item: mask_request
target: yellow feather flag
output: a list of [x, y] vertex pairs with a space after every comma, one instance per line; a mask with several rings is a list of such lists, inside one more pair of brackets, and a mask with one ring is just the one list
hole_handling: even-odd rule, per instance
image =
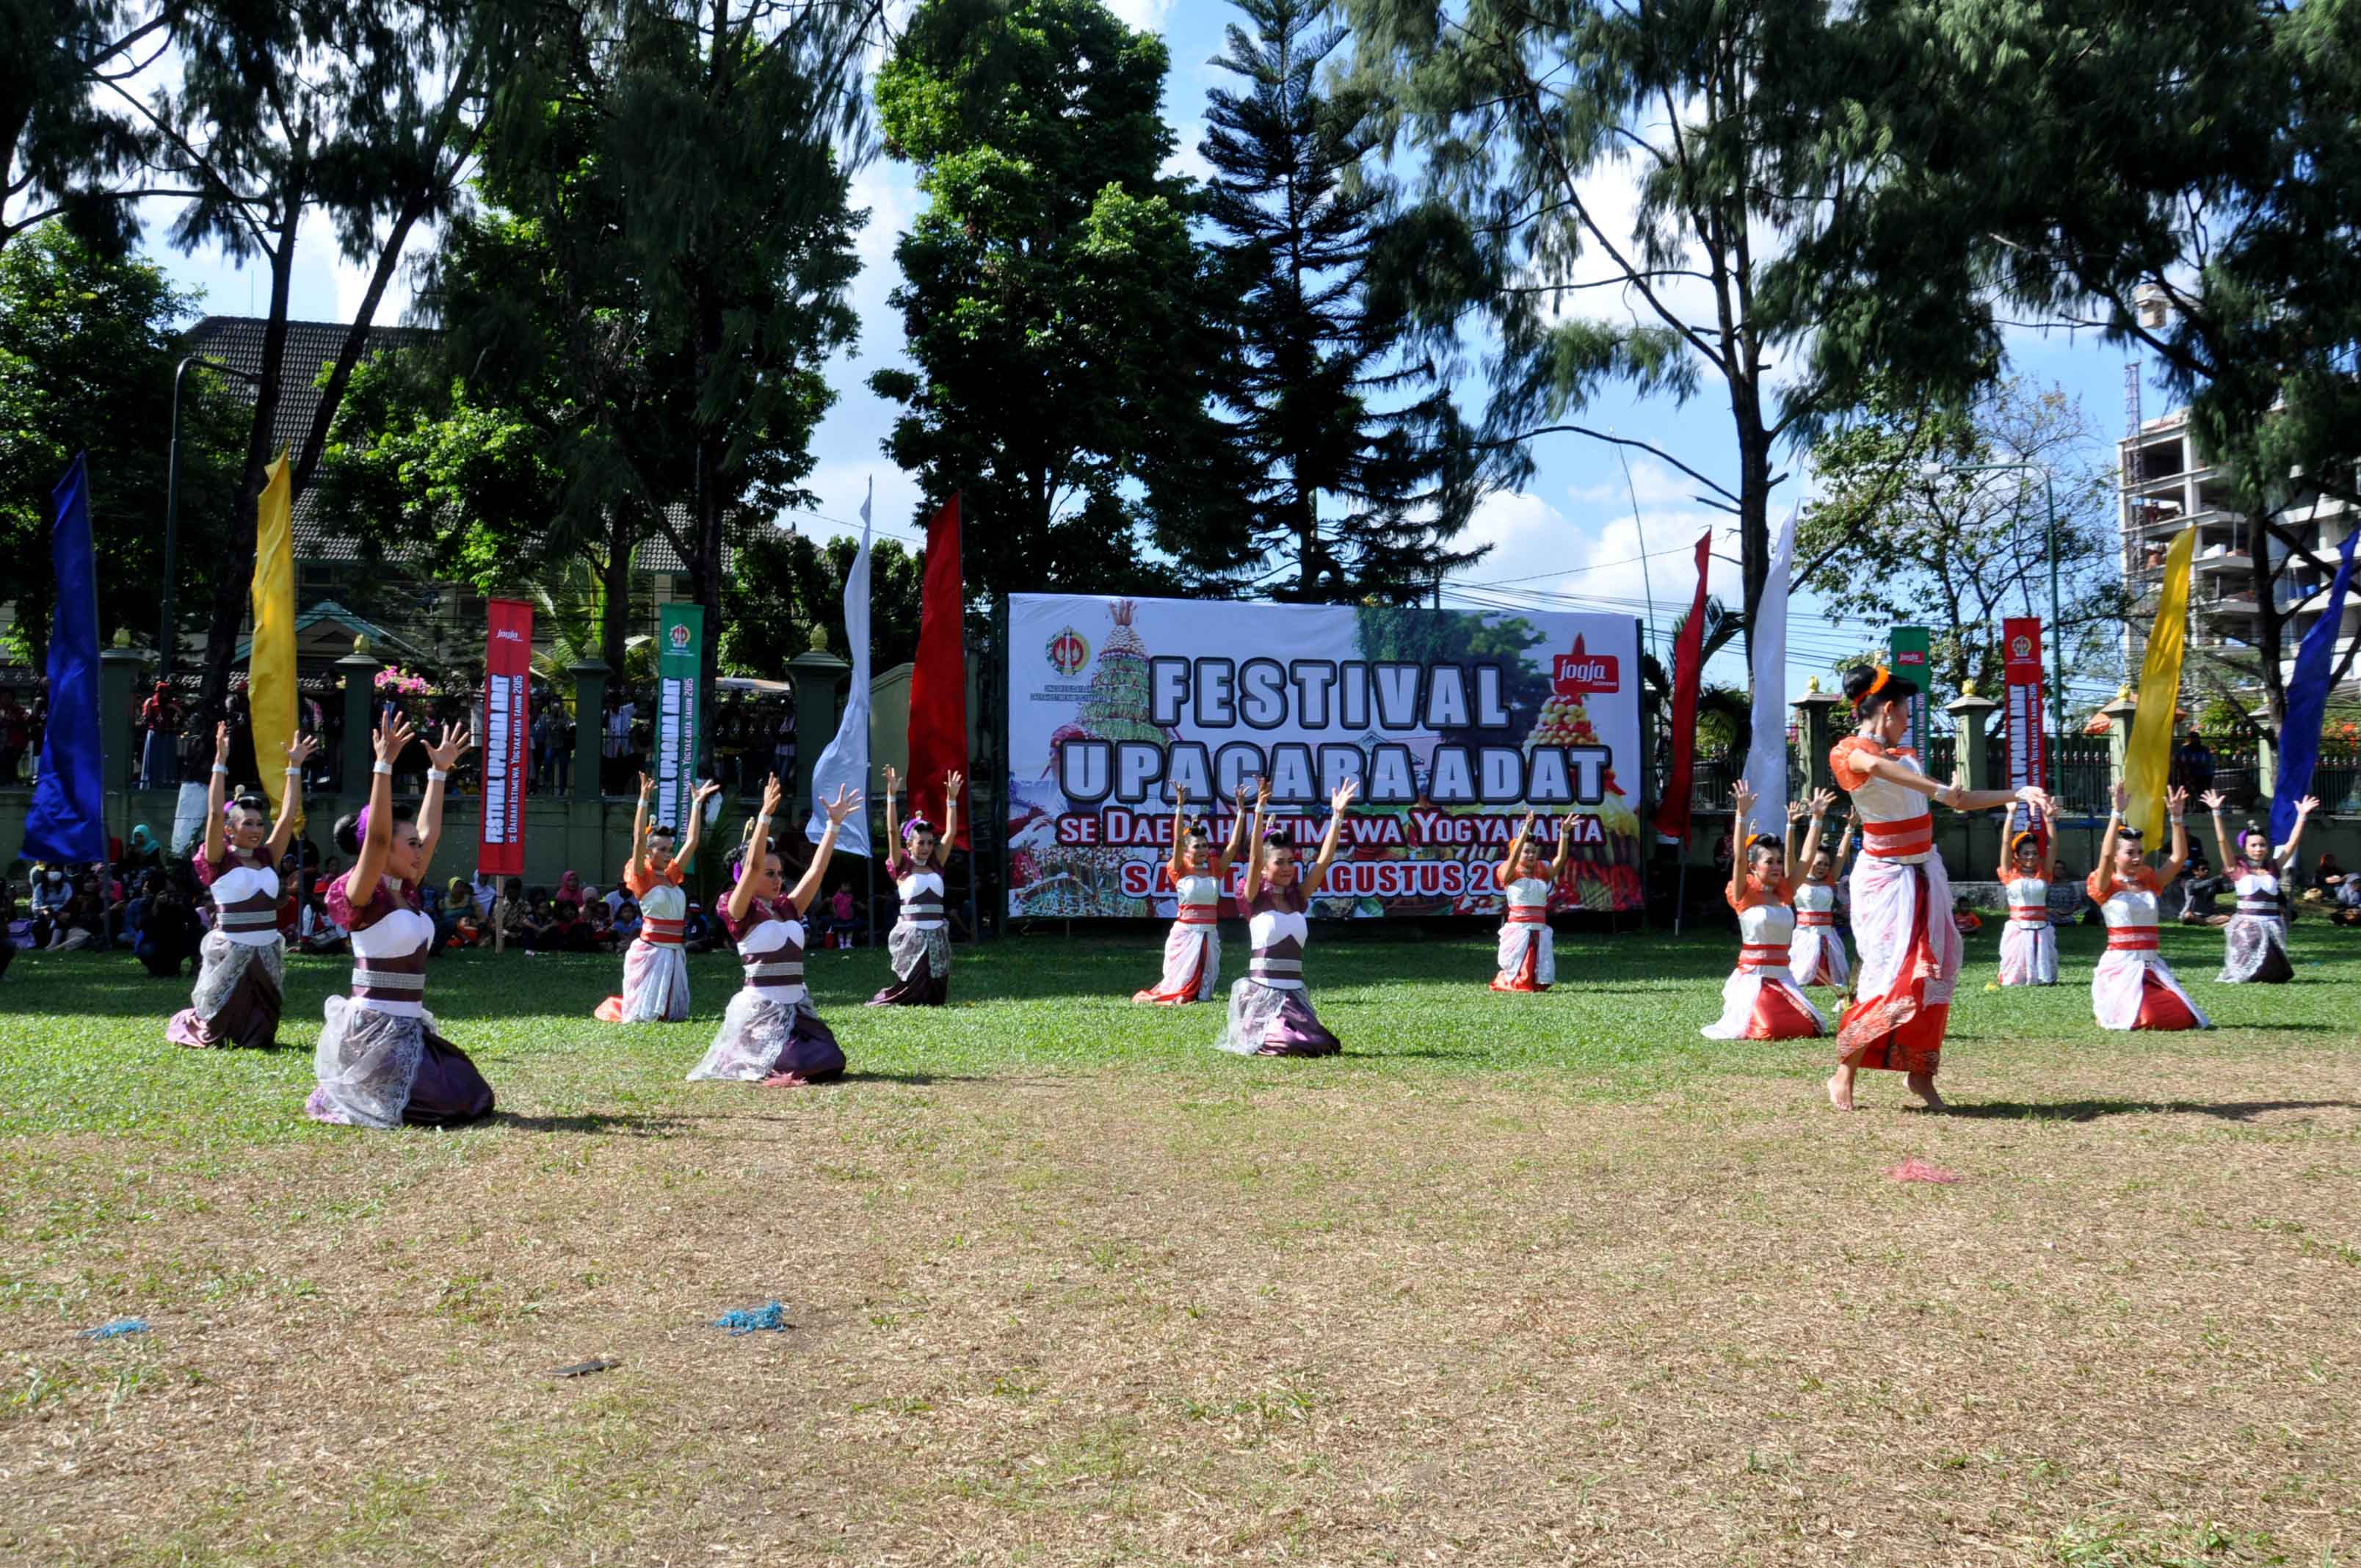
[[2165, 798], [2185, 644], [2196, 530], [2192, 526], [2176, 537], [2167, 553], [2157, 615], [2147, 646], [2125, 762], [2126, 825], [2142, 829], [2147, 846], [2160, 849], [2166, 822]]
[[285, 449], [269, 467], [267, 486], [258, 499], [256, 559], [251, 591], [253, 630], [249, 650], [247, 696], [255, 751], [262, 784], [276, 814], [284, 790], [282, 749], [295, 739], [297, 725], [297, 679], [291, 523], [291, 476], [288, 454]]

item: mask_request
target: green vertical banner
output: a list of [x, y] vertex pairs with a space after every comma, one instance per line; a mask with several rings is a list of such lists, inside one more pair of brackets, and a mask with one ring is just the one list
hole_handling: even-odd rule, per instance
[[685, 833], [693, 804], [700, 699], [702, 606], [667, 603], [660, 610], [658, 674], [659, 692], [655, 728], [657, 822]]
[[1902, 744], [1923, 755], [1927, 733], [1927, 718], [1931, 684], [1929, 664], [1931, 647], [1931, 631], [1926, 627], [1894, 626], [1890, 631], [1890, 668], [1895, 679], [1907, 682], [1914, 691], [1908, 701], [1909, 725]]

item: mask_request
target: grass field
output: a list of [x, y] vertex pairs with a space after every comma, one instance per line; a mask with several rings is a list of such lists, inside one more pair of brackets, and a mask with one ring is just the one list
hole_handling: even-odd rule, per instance
[[[1245, 1061], [1213, 1051], [1218, 1009], [1136, 1010], [1120, 999], [1154, 974], [1152, 942], [1029, 939], [961, 953], [947, 1012], [862, 1012], [883, 960], [817, 954], [814, 992], [853, 1062], [847, 1082], [804, 1092], [684, 1082], [735, 981], [725, 960], [697, 960], [697, 1018], [677, 1028], [594, 1025], [612, 960], [458, 956], [434, 966], [428, 1001], [498, 1088], [500, 1114], [457, 1133], [358, 1134], [301, 1120], [322, 1000], [346, 970], [295, 960], [284, 1049], [268, 1056], [178, 1051], [160, 1034], [187, 985], [148, 981], [126, 959], [29, 955], [0, 984], [0, 1562], [143, 1563], [2345, 1563], [2361, 1557], [2361, 941], [2310, 920], [2295, 927], [2295, 986], [2218, 987], [2219, 934], [2167, 931], [2167, 955], [2223, 1028], [2199, 1036], [2103, 1036], [2088, 1021], [2089, 932], [2067, 933], [2065, 987], [1991, 993], [1992, 938], [1974, 938], [1942, 1076], [1953, 1114], [1912, 1112], [1890, 1075], [1864, 1077], [1860, 1114], [1837, 1116], [1820, 1097], [1828, 1045], [1707, 1043], [1731, 938], [1566, 938], [1552, 995], [1489, 994], [1489, 938], [1321, 939], [1309, 966], [1320, 1008], [1350, 1053], [1330, 1061]], [[774, 1298], [793, 1328], [730, 1338], [711, 1319]], [[1914, 1154], [1960, 1173], [1957, 1185], [1895, 1184], [1883, 1173]], [[91, 1343], [75, 1332], [127, 1314], [149, 1332]], [[549, 1372], [596, 1356], [619, 1366], [567, 1381]]]

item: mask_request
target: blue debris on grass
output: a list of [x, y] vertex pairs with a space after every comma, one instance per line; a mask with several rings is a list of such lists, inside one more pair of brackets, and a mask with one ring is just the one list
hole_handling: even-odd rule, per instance
[[114, 1320], [101, 1326], [81, 1331], [77, 1337], [88, 1340], [109, 1340], [127, 1335], [148, 1332], [149, 1325], [143, 1318], [128, 1317]]
[[783, 1332], [787, 1326], [781, 1303], [774, 1299], [760, 1309], [738, 1309], [727, 1312], [714, 1321], [712, 1326], [728, 1330], [733, 1337], [761, 1331]]

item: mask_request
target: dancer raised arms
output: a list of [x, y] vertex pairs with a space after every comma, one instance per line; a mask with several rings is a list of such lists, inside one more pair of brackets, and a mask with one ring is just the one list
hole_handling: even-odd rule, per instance
[[217, 751], [209, 786], [203, 845], [192, 868], [199, 883], [211, 890], [217, 918], [199, 946], [200, 971], [188, 1006], [168, 1022], [167, 1037], [179, 1045], [202, 1048], [227, 1046], [273, 1047], [283, 1008], [285, 944], [277, 924], [283, 892], [278, 871], [302, 810], [303, 765], [317, 749], [315, 739], [299, 734], [287, 744], [285, 779], [278, 817], [266, 832], [263, 798], [250, 795], [226, 801], [230, 729], [225, 722], [216, 729]]
[[[1843, 939], [1836, 926], [1836, 894], [1839, 851], [1827, 846], [1824, 828], [1837, 797], [1833, 791], [1815, 791], [1808, 806], [1791, 805], [1788, 835], [1791, 874], [1795, 876], [1793, 903], [1796, 925], [1789, 950], [1789, 973], [1796, 984], [1843, 987], [1849, 981], [1851, 970]], [[1793, 843], [1796, 822], [1807, 809], [1811, 824], [1800, 850]]]
[[1569, 812], [1560, 825], [1554, 856], [1545, 864], [1530, 839], [1537, 819], [1535, 813], [1526, 812], [1503, 860], [1494, 870], [1494, 880], [1505, 895], [1504, 916], [1496, 950], [1496, 971], [1489, 987], [1501, 992], [1543, 992], [1554, 983], [1554, 935], [1548, 922], [1550, 898], [1565, 874], [1577, 812]]
[[1855, 734], [1837, 743], [1829, 759], [1837, 783], [1851, 795], [1864, 846], [1850, 873], [1851, 910], [1859, 963], [1856, 999], [1839, 1023], [1837, 1069], [1826, 1086], [1832, 1105], [1851, 1111], [1856, 1075], [1861, 1068], [1904, 1071], [1910, 1091], [1933, 1109], [1943, 1104], [1934, 1084], [1962, 953], [1962, 941], [1952, 919], [1949, 878], [1934, 846], [1930, 800], [1961, 811], [1991, 809], [2018, 798], [2038, 807], [2048, 798], [2037, 789], [1982, 792], [1934, 782], [1919, 769], [1915, 753], [1900, 744], [1908, 724], [1907, 686], [1882, 666], [1855, 666], [1844, 676], [1844, 690], [1859, 718]]
[[697, 788], [689, 806], [687, 832], [677, 857], [674, 852], [677, 836], [672, 828], [649, 822], [655, 781], [642, 773], [631, 853], [623, 872], [624, 885], [641, 906], [641, 928], [626, 952], [622, 992], [601, 1003], [595, 1015], [607, 1022], [681, 1022], [688, 1016], [690, 1000], [687, 970], [682, 945], [686, 921], [686, 870], [693, 863], [699, 843], [706, 803], [719, 792], [719, 783], [708, 782]]
[[376, 755], [369, 804], [337, 824], [335, 836], [338, 848], [356, 858], [351, 871], [330, 885], [326, 900], [329, 917], [348, 930], [354, 960], [351, 995], [329, 997], [315, 1058], [316, 1086], [304, 1109], [316, 1121], [383, 1129], [401, 1124], [446, 1125], [478, 1119], [493, 1109], [494, 1092], [465, 1054], [440, 1036], [435, 1020], [423, 1006], [427, 956], [434, 933], [433, 920], [417, 907], [417, 893], [440, 837], [445, 782], [452, 766], [471, 743], [466, 731], [453, 724], [430, 749], [426, 792], [415, 817], [391, 801], [392, 765], [416, 735], [390, 708], [374, 734]]
[[1244, 785], [1240, 785], [1228, 839], [1222, 850], [1214, 852], [1205, 823], [1189, 818], [1187, 790], [1176, 786], [1171, 852], [1166, 864], [1176, 895], [1176, 917], [1167, 935], [1161, 976], [1155, 986], [1135, 992], [1135, 1003], [1172, 1005], [1212, 1001], [1217, 996], [1221, 950], [1218, 926], [1220, 899], [1246, 825]]
[[2042, 828], [2015, 831], [2017, 807], [2013, 804], [2004, 826], [2004, 850], [1996, 872], [2009, 912], [2000, 940], [1998, 981], [1999, 986], [2055, 985], [2058, 973], [2056, 936], [2047, 901], [2054, 877], [2057, 838], [2057, 809], [2054, 802], [2046, 802], [2037, 814], [2027, 808], [2028, 819], [2037, 816]]
[[2151, 869], [2144, 860], [2141, 830], [2125, 824], [2123, 815], [2129, 795], [2120, 782], [2113, 788], [2114, 808], [2102, 843], [2099, 866], [2088, 876], [2087, 891], [2100, 907], [2107, 930], [2107, 948], [2093, 973], [2092, 991], [2094, 1015], [2102, 1027], [2113, 1030], [2149, 1029], [2169, 1031], [2211, 1027], [2209, 1020], [2182, 988], [2160, 956], [2158, 893], [2180, 875], [2187, 861], [2186, 790], [2174, 788], [2167, 798], [2171, 834], [2170, 850], [2162, 864]]
[[733, 861], [734, 883], [723, 905], [724, 925], [741, 958], [745, 983], [728, 1006], [720, 1029], [689, 1079], [759, 1081], [769, 1087], [801, 1087], [840, 1077], [846, 1064], [840, 1046], [812, 1006], [805, 979], [806, 929], [803, 918], [823, 885], [842, 821], [862, 807], [862, 795], [844, 787], [822, 806], [829, 820], [809, 865], [792, 891], [784, 891], [783, 863], [769, 832], [782, 796], [775, 774], [766, 784], [759, 815], [749, 826], [740, 857]]
[[2225, 927], [2225, 963], [2217, 979], [2224, 983], [2285, 983], [2294, 976], [2287, 953], [2282, 894], [2284, 879], [2294, 865], [2307, 823], [2320, 803], [2309, 795], [2298, 804], [2296, 821], [2289, 842], [2274, 852], [2266, 831], [2251, 824], [2239, 834], [2235, 850], [2224, 820], [2224, 798], [2219, 791], [2209, 791], [2201, 798], [2207, 807], [2224, 873], [2233, 880], [2237, 908]]
[[1249, 861], [1244, 897], [1248, 911], [1251, 954], [1248, 972], [1233, 985], [1221, 1049], [1246, 1056], [1317, 1056], [1335, 1054], [1342, 1047], [1312, 1010], [1302, 978], [1310, 899], [1318, 892], [1336, 850], [1343, 819], [1358, 787], [1356, 780], [1342, 782], [1331, 801], [1332, 817], [1312, 865], [1301, 868], [1285, 829], [1267, 827], [1268, 779], [1258, 784]]
[[896, 845], [888, 862], [888, 873], [895, 879], [899, 903], [896, 922], [887, 936], [888, 953], [896, 980], [871, 999], [870, 1005], [943, 1005], [947, 1001], [951, 956], [947, 920], [946, 865], [956, 829], [958, 799], [963, 778], [957, 771], [947, 773], [942, 829], [916, 815], [897, 828], [895, 772], [890, 765], [884, 770], [887, 841]]
[[[1828, 1022], [1799, 989], [1789, 969], [1790, 950], [1795, 929], [1792, 904], [1795, 886], [1786, 876], [1785, 848], [1770, 834], [1749, 834], [1755, 795], [1743, 779], [1735, 783], [1733, 835], [1738, 845], [1726, 897], [1739, 917], [1742, 947], [1738, 965], [1724, 985], [1722, 1015], [1699, 1032], [1708, 1038], [1785, 1039], [1815, 1036], [1826, 1033]], [[1817, 853], [1821, 825], [1816, 816], [1803, 847], [1806, 857]]]

